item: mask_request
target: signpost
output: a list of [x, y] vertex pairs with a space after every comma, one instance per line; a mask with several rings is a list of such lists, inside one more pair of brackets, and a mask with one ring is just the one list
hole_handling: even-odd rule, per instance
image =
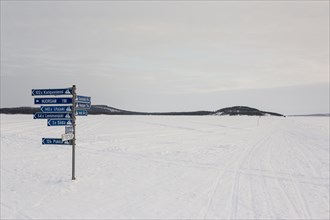
[[72, 88], [73, 94], [72, 98], [73, 100], [73, 106], [72, 110], [73, 118], [73, 125], [72, 123], [73, 130], [72, 147], [72, 180], [75, 180], [75, 148], [76, 144], [75, 142], [76, 140], [75, 135], [76, 125], [75, 121], [76, 119], [75, 115], [76, 105], [76, 87], [74, 84]]
[[42, 145], [72, 145], [72, 180], [75, 180], [75, 157], [76, 135], [76, 116], [87, 116], [88, 114], [87, 109], [91, 108], [91, 97], [85, 96], [80, 96], [76, 94], [76, 87], [74, 84], [71, 88], [55, 89], [32, 89], [31, 93], [33, 97], [34, 96], [64, 96], [66, 97], [36, 98], [34, 100], [34, 104], [44, 105], [40, 107], [41, 112], [34, 113], [34, 119], [47, 119], [47, 126], [65, 126], [65, 134], [61, 134], [61, 138], [42, 138]]

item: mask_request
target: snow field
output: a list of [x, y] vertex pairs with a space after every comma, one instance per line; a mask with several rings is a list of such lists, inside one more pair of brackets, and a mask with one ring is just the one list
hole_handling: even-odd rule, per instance
[[77, 123], [76, 174], [77, 180], [71, 181], [71, 146], [49, 145], [41, 145], [41, 137], [59, 138], [64, 132], [64, 127], [47, 127], [46, 120], [33, 120], [31, 115], [1, 115], [1, 219], [184, 219], [329, 219], [329, 117], [249, 117], [205, 116], [201, 117], [171, 116], [97, 116], [79, 117]]

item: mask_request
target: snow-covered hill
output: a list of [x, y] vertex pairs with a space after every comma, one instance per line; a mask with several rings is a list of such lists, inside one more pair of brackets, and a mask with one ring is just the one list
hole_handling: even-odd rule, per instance
[[97, 116], [79, 117], [77, 123], [76, 172], [77, 180], [71, 181], [71, 146], [41, 145], [41, 137], [59, 137], [65, 131], [60, 127], [47, 127], [45, 120], [33, 120], [31, 115], [2, 115], [1, 121], [1, 219], [329, 219], [329, 122], [321, 117], [238, 117], [138, 116]]
[[259, 116], [283, 116], [283, 115], [278, 113], [268, 112], [262, 111], [258, 109], [245, 106], [232, 106], [234, 107], [223, 108], [215, 112], [215, 115], [232, 115], [230, 116], [240, 115]]

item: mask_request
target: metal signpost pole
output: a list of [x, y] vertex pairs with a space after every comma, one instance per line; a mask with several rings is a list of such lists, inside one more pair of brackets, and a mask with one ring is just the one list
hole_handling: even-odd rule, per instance
[[72, 104], [72, 118], [73, 124], [72, 122], [73, 130], [72, 148], [72, 180], [75, 180], [75, 148], [76, 142], [75, 144], [76, 138], [75, 134], [76, 120], [75, 112], [76, 106], [76, 87], [74, 84], [72, 87], [72, 93], [73, 97]]

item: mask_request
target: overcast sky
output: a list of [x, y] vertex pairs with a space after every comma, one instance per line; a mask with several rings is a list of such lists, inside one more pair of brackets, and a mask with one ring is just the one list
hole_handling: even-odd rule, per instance
[[243, 105], [286, 114], [329, 113], [329, 1], [208, 1], [172, 1], [168, 2], [128, 1], [121, 2], [117, 1], [29, 1], [1, 1], [1, 107], [22, 106], [33, 106], [32, 88], [63, 88], [76, 84], [78, 94], [92, 96], [92, 104], [105, 104], [118, 108], [137, 111], [171, 111], [214, 110], [235, 105]]

